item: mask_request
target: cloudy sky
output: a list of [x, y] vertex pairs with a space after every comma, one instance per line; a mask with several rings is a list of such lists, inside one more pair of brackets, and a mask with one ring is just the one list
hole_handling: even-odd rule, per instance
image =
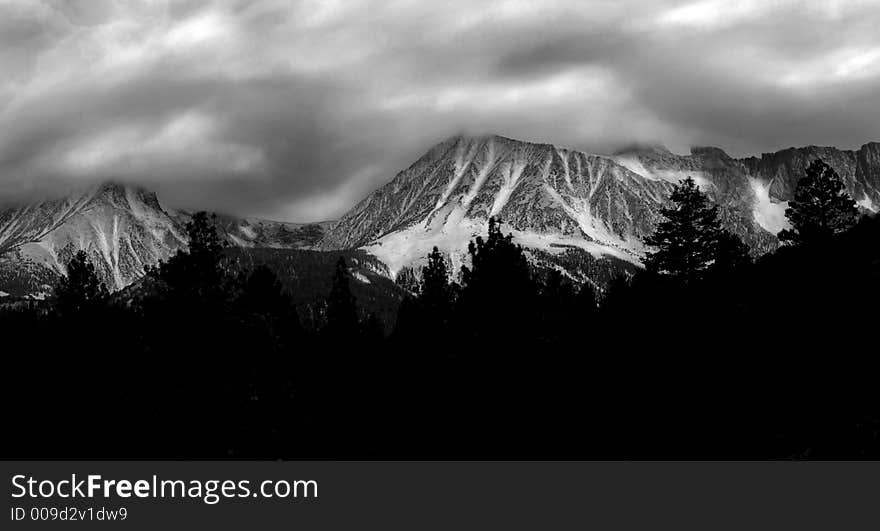
[[721, 146], [736, 156], [813, 143], [851, 148], [880, 137], [880, 6], [876, 0], [661, 0], [422, 0], [179, 1], [175, 0], [0, 0], [0, 200], [7, 202], [114, 178], [155, 188], [168, 203], [295, 221], [335, 218], [436, 143], [453, 134], [493, 132], [526, 140], [545, 141], [601, 153], [635, 142], [661, 143], [683, 153], [693, 144]]

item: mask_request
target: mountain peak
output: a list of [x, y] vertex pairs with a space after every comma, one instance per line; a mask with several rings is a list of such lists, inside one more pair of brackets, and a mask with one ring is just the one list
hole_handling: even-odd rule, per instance
[[107, 194], [111, 195], [123, 193], [127, 190], [132, 190], [141, 193], [152, 193], [137, 185], [130, 184], [114, 180], [107, 180], [93, 187], [96, 194]]
[[126, 189], [125, 185], [116, 181], [107, 181], [97, 185], [93, 189], [93, 194], [95, 197], [111, 199], [117, 198], [125, 196]]
[[636, 155], [645, 153], [650, 154], [664, 154], [662, 155], [672, 154], [670, 150], [662, 144], [642, 143], [633, 143], [623, 147], [623, 148], [616, 150], [613, 154], [614, 156], [631, 155]]
[[481, 144], [485, 143], [489, 143], [514, 146], [517, 145], [524, 145], [547, 146], [552, 145], [547, 143], [535, 142], [512, 138], [500, 134], [494, 133], [477, 134], [475, 135], [462, 133], [451, 136], [438, 145], [448, 145], [460, 142]]
[[156, 193], [140, 186], [111, 180], [97, 185], [92, 188], [90, 195], [96, 200], [107, 202], [117, 206], [124, 206], [129, 204], [133, 201], [143, 204], [147, 204], [154, 208], [158, 208], [159, 204]]

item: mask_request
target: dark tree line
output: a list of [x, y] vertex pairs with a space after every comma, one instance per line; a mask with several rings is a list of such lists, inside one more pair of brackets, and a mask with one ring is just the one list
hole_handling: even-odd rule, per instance
[[426, 437], [441, 437], [443, 450], [457, 455], [682, 458], [834, 458], [877, 456], [880, 445], [880, 408], [874, 378], [873, 327], [880, 288], [880, 225], [876, 217], [859, 218], [854, 202], [843, 193], [839, 176], [819, 160], [810, 165], [787, 212], [791, 227], [781, 234], [782, 248], [755, 260], [739, 237], [721, 228], [717, 208], [690, 178], [675, 188], [652, 238], [644, 272], [615, 279], [603, 289], [575, 283], [559, 270], [536, 272], [525, 266], [524, 252], [491, 221], [487, 240], [478, 239], [469, 247], [470, 265], [462, 271], [456, 285], [436, 248], [428, 258], [417, 295], [402, 308], [392, 343], [409, 358], [413, 373], [423, 374], [409, 394], [423, 396], [419, 408], [432, 407], [425, 419], [443, 419], [463, 429], [435, 433], [427, 420]]
[[249, 457], [732, 458], [875, 457], [880, 451], [880, 409], [874, 383], [875, 303], [880, 295], [880, 224], [876, 217], [861, 217], [831, 168], [816, 160], [802, 179], [786, 214], [792, 226], [781, 234], [782, 248], [755, 260], [738, 237], [721, 229], [717, 209], [690, 178], [676, 187], [652, 237], [644, 271], [618, 277], [605, 286], [578, 282], [558, 267], [536, 269], [498, 220], [490, 220], [488, 234], [470, 243], [465, 266], [455, 273], [436, 247], [417, 276], [410, 270], [405, 283], [412, 292], [390, 325], [364, 309], [353, 292], [350, 265], [340, 257], [332, 273], [316, 331], [302, 326], [291, 294], [270, 264], [232, 267], [212, 218], [200, 212], [186, 226], [190, 244], [122, 293], [107, 293], [84, 252], [73, 257], [52, 301], [35, 309], [0, 311], [0, 324], [8, 368], [5, 403], [13, 430], [5, 438], [6, 455], [70, 457]]

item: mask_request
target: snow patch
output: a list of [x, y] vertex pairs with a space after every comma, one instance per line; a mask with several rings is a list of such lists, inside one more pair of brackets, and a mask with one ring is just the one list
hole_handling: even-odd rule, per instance
[[610, 159], [633, 172], [649, 180], [658, 181], [665, 181], [676, 185], [688, 177], [692, 178], [698, 186], [705, 189], [713, 185], [711, 181], [707, 178], [702, 171], [697, 171], [664, 169], [648, 170], [637, 157], [626, 156], [615, 156]]
[[[568, 196], [571, 201], [567, 201], [555, 190], [545, 183], [545, 191], [578, 225], [581, 230], [592, 240], [598, 243], [599, 247], [607, 249], [613, 249], [617, 248], [625, 250], [634, 255], [639, 253], [642, 246], [640, 242], [624, 240], [610, 231], [605, 223], [591, 214], [589, 199]], [[589, 251], [592, 246], [584, 246], [588, 243], [580, 239], [569, 238], [553, 235], [554, 239], [565, 246], [572, 242], [582, 242], [574, 245], [584, 248]], [[620, 253], [625, 256], [628, 253]]]
[[787, 202], [774, 202], [769, 196], [769, 192], [770, 182], [766, 183], [754, 178], [750, 178], [749, 183], [756, 197], [756, 201], [753, 207], [753, 215], [756, 222], [765, 230], [775, 235], [784, 229], [790, 228], [790, 225], [785, 215], [785, 211], [787, 207]]
[[587, 251], [595, 258], [601, 258], [607, 256], [612, 256], [641, 266], [640, 260], [634, 255], [613, 245], [609, 245], [598, 242], [587, 241], [583, 239], [564, 236], [512, 230], [513, 240], [526, 248], [542, 250], [554, 254], [560, 254], [568, 248], [576, 247]]
[[616, 156], [610, 158], [615, 162], [633, 172], [641, 176], [651, 180], [661, 180], [656, 177], [636, 158], [628, 156]]
[[256, 239], [257, 235], [254, 229], [250, 226], [245, 224], [241, 224], [238, 228], [239, 232], [245, 236], [248, 240], [252, 240]]
[[[401, 231], [389, 234], [362, 249], [376, 257], [388, 266], [389, 272], [393, 278], [406, 266], [424, 260], [435, 246], [443, 253], [451, 257], [454, 271], [463, 263], [467, 250], [468, 244], [478, 236], [487, 237], [487, 222], [467, 218], [457, 223], [450, 223], [440, 226], [427, 226], [424, 222]], [[628, 261], [637, 265], [641, 265], [636, 255], [613, 244], [605, 244], [580, 238], [526, 231], [509, 230], [502, 225], [502, 232], [513, 234], [513, 241], [527, 248], [538, 249], [555, 254], [560, 254], [570, 247], [577, 247], [585, 250], [597, 258], [612, 256]]]
[[353, 272], [352, 274], [353, 278], [354, 278], [362, 283], [367, 284], [371, 284], [370, 280], [364, 275], [362, 273], [358, 272]]
[[514, 191], [526, 166], [525, 160], [518, 160], [513, 163], [510, 163], [507, 168], [508, 171], [502, 174], [503, 180], [503, 184], [496, 194], [490, 214], [490, 216], [494, 216], [498, 215], [507, 203], [510, 197]]
[[252, 246], [251, 242], [245, 240], [231, 233], [228, 234], [228, 235], [235, 245], [241, 247], [246, 248]]
[[0, 291], [0, 297], [5, 297], [9, 296], [9, 293], [2, 291]]
[[871, 198], [865, 194], [862, 200], [857, 201], [857, 205], [865, 209], [875, 213], [878, 212], [878, 208], [874, 204]]
[[400, 270], [411, 263], [427, 256], [435, 245], [441, 252], [450, 253], [458, 253], [466, 251], [468, 242], [485, 231], [482, 223], [470, 219], [459, 222], [449, 223], [438, 226], [428, 226], [423, 222], [403, 230], [386, 235], [363, 249], [378, 258], [387, 265], [392, 276], [395, 277]]

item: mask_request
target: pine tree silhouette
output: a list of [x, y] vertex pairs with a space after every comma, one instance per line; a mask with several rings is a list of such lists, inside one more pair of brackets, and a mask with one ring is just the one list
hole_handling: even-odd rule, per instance
[[76, 252], [67, 265], [67, 275], [61, 278], [56, 287], [55, 293], [57, 308], [63, 314], [72, 314], [86, 310], [91, 310], [105, 301], [109, 292], [98, 276], [94, 267], [85, 251], [81, 250]]
[[448, 271], [445, 259], [435, 246], [428, 257], [428, 262], [422, 270], [422, 277], [418, 299], [424, 318], [429, 326], [443, 326], [449, 319], [453, 301], [453, 289], [450, 283]]
[[721, 230], [718, 235], [715, 259], [712, 265], [712, 270], [717, 273], [730, 273], [751, 263], [750, 249], [742, 240], [739, 236], [726, 230]]
[[778, 236], [781, 241], [796, 245], [820, 243], [853, 227], [858, 218], [858, 210], [854, 201], [847, 193], [840, 177], [829, 165], [818, 159], [807, 168], [805, 177], [798, 181], [794, 196], [785, 213], [793, 228], [781, 231]]
[[330, 293], [327, 302], [327, 325], [326, 329], [331, 338], [342, 341], [350, 340], [358, 334], [359, 325], [355, 300], [350, 288], [350, 277], [345, 259], [341, 256], [336, 264]]
[[670, 277], [687, 283], [700, 279], [716, 258], [721, 230], [717, 205], [712, 204], [709, 198], [701, 191], [692, 178], [688, 177], [675, 187], [670, 197], [671, 205], [661, 209], [662, 220], [652, 235], [646, 239], [646, 244], [657, 249], [647, 254], [645, 262], [646, 269], [650, 272]]
[[487, 336], [504, 333], [504, 338], [511, 339], [525, 332], [527, 325], [535, 320], [537, 288], [531, 274], [530, 266], [521, 246], [514, 244], [512, 234], [502, 235], [500, 223], [490, 217], [487, 238], [478, 237], [468, 245], [471, 267], [462, 266], [462, 286], [459, 302], [460, 309], [457, 313], [459, 324], [470, 330], [471, 334]]
[[188, 242], [188, 248], [178, 250], [176, 254], [156, 268], [148, 270], [149, 274], [163, 283], [171, 296], [186, 299], [200, 304], [219, 305], [227, 296], [225, 283], [227, 279], [221, 266], [221, 262], [225, 245], [218, 234], [216, 226], [216, 215], [208, 216], [207, 212], [196, 212], [185, 226]]

